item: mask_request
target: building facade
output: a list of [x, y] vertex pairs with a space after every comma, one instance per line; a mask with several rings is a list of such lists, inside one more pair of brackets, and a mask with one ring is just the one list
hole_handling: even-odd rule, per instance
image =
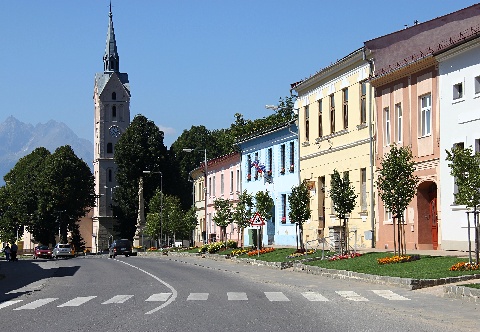
[[[308, 242], [326, 238], [330, 246], [338, 247], [341, 233], [347, 235], [350, 247], [367, 248], [374, 246], [375, 217], [373, 196], [374, 152], [373, 133], [375, 120], [372, 90], [368, 81], [371, 71], [371, 66], [362, 47], [328, 67], [321, 70], [307, 79], [295, 84], [294, 89], [298, 92], [300, 153], [300, 180], [310, 182], [312, 216], [304, 230], [304, 241]], [[356, 206], [348, 217], [347, 230], [343, 227], [333, 208], [333, 202], [330, 195], [331, 178], [335, 169], [341, 174], [347, 172], [357, 195]]]
[[446, 159], [446, 150], [450, 150], [454, 147], [470, 147], [475, 152], [480, 153], [480, 41], [477, 36], [470, 40], [466, 39], [456, 46], [443, 53], [436, 56], [439, 70], [440, 114], [440, 131], [442, 135], [440, 143], [440, 156], [441, 162], [440, 173], [441, 183], [440, 192], [442, 199], [441, 209], [442, 213], [442, 249], [469, 251], [468, 238], [471, 242], [471, 248], [474, 248], [474, 242], [475, 236], [473, 226], [473, 215], [470, 215], [471, 230], [468, 229], [467, 207], [455, 203], [454, 194], [457, 190], [454, 179], [450, 174], [450, 168]]
[[112, 13], [110, 8], [105, 53], [103, 59], [104, 68], [102, 72], [95, 75], [93, 98], [94, 102], [94, 159], [93, 163], [95, 182], [96, 204], [93, 209], [92, 252], [98, 252], [106, 249], [115, 236], [114, 229], [115, 218], [113, 214], [113, 198], [117, 184], [116, 179], [116, 165], [114, 161], [114, 150], [117, 142], [130, 123], [130, 90], [128, 74], [120, 72], [120, 63], [114, 31]]
[[[266, 219], [261, 233], [262, 235], [261, 242], [265, 245], [279, 245], [296, 246], [297, 225], [289, 220], [288, 214], [290, 210], [288, 198], [293, 186], [297, 186], [299, 182], [298, 140], [297, 136], [298, 132], [297, 126], [294, 122], [282, 125], [252, 136], [239, 142], [238, 145], [241, 151], [241, 170], [242, 188], [253, 196], [260, 191], [267, 191], [275, 203], [272, 213], [272, 218]], [[244, 246], [257, 246], [257, 233], [260, 226], [246, 227], [244, 234]]]

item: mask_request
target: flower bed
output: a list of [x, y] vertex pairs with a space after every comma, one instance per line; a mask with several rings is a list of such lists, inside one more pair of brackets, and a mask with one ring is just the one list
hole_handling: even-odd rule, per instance
[[316, 251], [315, 249], [311, 249], [305, 252], [296, 252], [286, 257], [290, 259], [291, 258], [304, 257], [302, 256], [310, 255], [314, 254]]
[[471, 264], [467, 262], [460, 262], [455, 264], [448, 270], [453, 271], [466, 271], [479, 270], [480, 267], [479, 264], [475, 264], [473, 263]]
[[335, 255], [331, 257], [327, 260], [332, 261], [347, 259], [358, 257], [359, 257], [363, 254], [357, 253], [350, 253], [352, 254], [336, 255]]
[[263, 248], [265, 249], [249, 251], [247, 254], [249, 256], [253, 256], [261, 254], [270, 253], [268, 252], [272, 252], [276, 249], [272, 248]]
[[420, 255], [404, 255], [400, 256], [396, 255], [398, 256], [394, 256], [382, 258], [377, 259], [377, 263], [380, 265], [391, 264], [408, 262], [415, 261], [420, 259]]

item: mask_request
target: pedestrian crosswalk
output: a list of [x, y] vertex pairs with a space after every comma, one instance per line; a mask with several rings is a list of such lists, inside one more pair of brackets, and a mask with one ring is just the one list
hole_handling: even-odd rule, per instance
[[[288, 302], [297, 301], [301, 299], [311, 302], [349, 301], [360, 302], [366, 302], [381, 299], [391, 301], [404, 301], [410, 299], [394, 292], [390, 290], [372, 290], [364, 291], [362, 295], [354, 291], [339, 291], [331, 292], [328, 296], [317, 292], [301, 292], [299, 297], [295, 292], [287, 295], [282, 292], [263, 292], [263, 297], [268, 302]], [[136, 295], [128, 294], [119, 294], [106, 299], [102, 299], [98, 296], [79, 296], [71, 299], [47, 298], [37, 299], [27, 303], [23, 300], [13, 300], [5, 301], [0, 303], [0, 310], [8, 308], [12, 308], [16, 311], [23, 310], [32, 310], [52, 304], [58, 308], [69, 307], [79, 307], [97, 301], [102, 305], [125, 304]], [[218, 301], [218, 295], [222, 296], [228, 301], [249, 301], [249, 296], [256, 299], [258, 294], [249, 294], [246, 292], [227, 292], [223, 295], [215, 293], [215, 300]], [[183, 297], [177, 295], [176, 301], [186, 300], [187, 301], [206, 301], [212, 298], [211, 293], [193, 293], [193, 292]], [[171, 297], [173, 293], [155, 293], [145, 297], [140, 301], [151, 302], [167, 302]]]

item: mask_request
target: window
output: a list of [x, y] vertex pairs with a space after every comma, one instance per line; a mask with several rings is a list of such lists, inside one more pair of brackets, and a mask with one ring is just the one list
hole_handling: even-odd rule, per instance
[[251, 178], [251, 169], [252, 165], [251, 161], [251, 157], [249, 154], [247, 157], [247, 180], [250, 180]]
[[463, 83], [460, 83], [453, 85], [453, 98], [454, 100], [463, 98]]
[[107, 143], [107, 153], [113, 153], [113, 144], [111, 143]]
[[[259, 155], [257, 151], [255, 154], [255, 162], [259, 162]], [[256, 166], [255, 171], [255, 178], [258, 178], [258, 169]]]
[[391, 223], [389, 224], [393, 223], [393, 220], [391, 211], [390, 211], [385, 207], [386, 208], [385, 213], [385, 218], [384, 223]]
[[330, 95], [330, 130], [332, 134], [335, 132], [335, 109], [334, 94]]
[[116, 100], [116, 92], [112, 92], [112, 97], [111, 98], [112, 100]]
[[319, 113], [318, 120], [318, 137], [322, 137], [323, 135], [323, 130], [322, 123], [323, 121], [322, 116], [322, 112], [323, 104], [322, 100], [319, 100], [318, 105], [318, 115]]
[[284, 173], [285, 171], [285, 144], [282, 144], [280, 148], [281, 148], [281, 169], [282, 169]]
[[242, 182], [238, 179], [240, 179], [240, 170], [237, 169], [236, 174], [236, 191], [239, 192], [240, 192], [240, 182]]
[[475, 83], [474, 81], [475, 87], [474, 87], [475, 89], [475, 94], [479, 94], [480, 92], [480, 76], [476, 76], [478, 77], [475, 77]]
[[211, 197], [212, 193], [212, 179], [211, 176], [208, 180], [209, 188], [208, 193], [209, 191], [209, 197]]
[[419, 126], [420, 124], [419, 133], [422, 138], [431, 134], [431, 94], [423, 96], [420, 99], [420, 120]]
[[112, 175], [112, 171], [110, 168], [108, 171], [108, 181], [111, 182], [112, 182], [113, 176]]
[[390, 117], [389, 108], [387, 107], [385, 108], [384, 109], [384, 145], [386, 146], [390, 145], [391, 141], [390, 143]]
[[212, 193], [215, 198], [216, 196], [216, 178], [214, 174], [213, 177], [213, 182], [212, 187], [213, 191]]
[[281, 194], [281, 206], [282, 210], [281, 212], [282, 214], [281, 223], [284, 224], [286, 223], [286, 209], [287, 211], [286, 200], [287, 202], [286, 194]]
[[308, 141], [309, 141], [309, 105], [305, 106], [305, 140]]
[[366, 168], [361, 168], [360, 171], [360, 200], [361, 210], [363, 211], [367, 211], [367, 204], [366, 185]]
[[293, 172], [294, 170], [295, 159], [294, 158], [294, 142], [290, 142], [290, 163], [289, 168], [290, 172]]
[[403, 120], [403, 113], [401, 105], [401, 103], [399, 103], [395, 105], [396, 119], [396, 131], [397, 141], [398, 143], [402, 142], [403, 132], [402, 122]]
[[346, 89], [343, 89], [343, 127], [344, 129], [348, 129], [348, 88], [344, 88]]
[[234, 172], [232, 169], [230, 172], [230, 193], [233, 193], [234, 189]]
[[367, 83], [365, 82], [361, 82], [360, 104], [360, 123], [362, 124], [366, 124], [366, 101]]
[[269, 148], [268, 151], [268, 166], [267, 171], [272, 171], [273, 169], [273, 152], [272, 148]]
[[475, 143], [474, 150], [475, 153], [479, 153], [480, 151], [480, 139], [475, 139]]
[[220, 193], [223, 197], [224, 193], [224, 175], [225, 174], [221, 173], [221, 189], [220, 187], [221, 193]]
[[112, 106], [112, 121], [116, 121], [117, 113], [116, 106]]

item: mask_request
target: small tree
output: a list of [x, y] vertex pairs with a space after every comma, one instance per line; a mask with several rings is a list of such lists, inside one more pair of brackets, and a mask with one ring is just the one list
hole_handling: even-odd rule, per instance
[[418, 177], [413, 174], [415, 169], [414, 165], [413, 156], [410, 147], [391, 145], [390, 150], [383, 158], [376, 183], [379, 191], [379, 195], [383, 202], [385, 207], [394, 215], [393, 236], [395, 255], [397, 252], [397, 246], [395, 236], [395, 218], [397, 221], [397, 229], [398, 249], [399, 255], [404, 255], [406, 250], [405, 235], [405, 231], [403, 226], [404, 212], [416, 193], [416, 189], [418, 181]]
[[455, 199], [455, 204], [465, 205], [469, 208], [473, 208], [475, 233], [475, 245], [476, 263], [479, 263], [480, 242], [479, 238], [480, 228], [478, 217], [478, 208], [480, 205], [480, 153], [473, 153], [472, 147], [463, 149], [463, 148], [457, 146], [446, 152], [447, 156], [446, 160], [450, 162], [448, 165], [450, 168], [450, 174], [454, 177], [458, 190], [454, 195]]
[[310, 195], [307, 184], [306, 179], [302, 183], [297, 186], [292, 187], [292, 192], [288, 195], [288, 199], [290, 210], [288, 216], [290, 220], [298, 225], [297, 244], [297, 250], [300, 243], [300, 249], [303, 253], [304, 249], [303, 236], [303, 226], [304, 222], [308, 220], [311, 216], [311, 211], [309, 206], [310, 200]]
[[[272, 211], [274, 206], [274, 202], [270, 195], [269, 195], [268, 191], [262, 192], [264, 191], [260, 191], [256, 193], [255, 197], [256, 203], [255, 202], [256, 209], [257, 211], [264, 220], [269, 220], [272, 216]], [[262, 228], [260, 228], [260, 243], [257, 244], [257, 247], [260, 248], [262, 247], [262, 234], [261, 232]]]
[[213, 218], [214, 223], [221, 228], [223, 240], [225, 241], [225, 248], [227, 243], [226, 235], [226, 231], [227, 225], [231, 222], [232, 218], [232, 203], [230, 200], [219, 198], [214, 201], [215, 215]]
[[348, 231], [348, 221], [347, 217], [353, 210], [356, 204], [356, 199], [358, 195], [356, 195], [352, 184], [349, 179], [349, 172], [343, 172], [343, 180], [340, 176], [339, 172], [335, 169], [334, 169], [331, 181], [331, 188], [329, 192], [332, 200], [336, 216], [340, 219], [340, 250], [342, 255], [347, 252], [349, 247], [348, 240], [349, 236]]
[[232, 216], [234, 221], [237, 225], [237, 234], [240, 241], [241, 248], [243, 245], [243, 239], [244, 229], [250, 225], [250, 220], [253, 215], [253, 196], [245, 190], [238, 197], [238, 202], [233, 209]]

